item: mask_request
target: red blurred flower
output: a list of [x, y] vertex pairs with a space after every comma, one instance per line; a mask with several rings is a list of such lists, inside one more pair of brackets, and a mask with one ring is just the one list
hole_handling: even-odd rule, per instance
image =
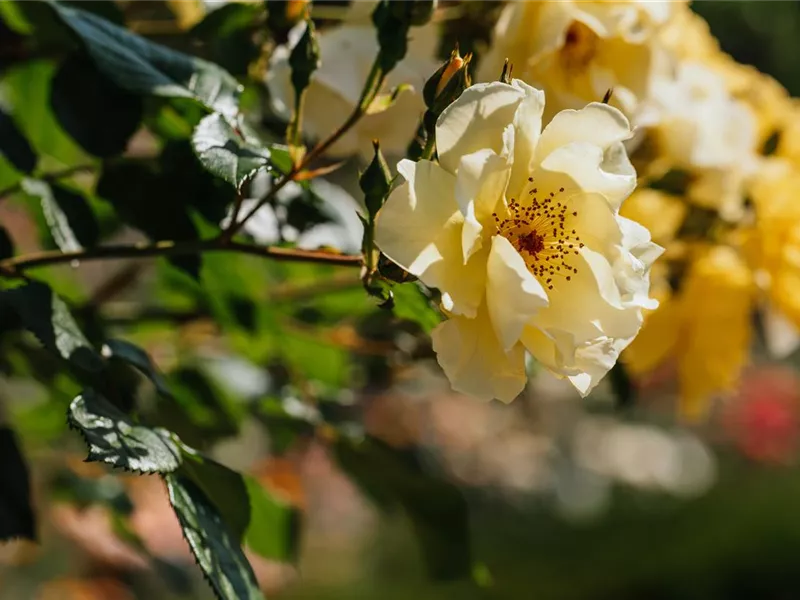
[[725, 430], [737, 448], [747, 457], [760, 462], [776, 464], [793, 463], [797, 458], [800, 439], [800, 378], [791, 368], [772, 366], [753, 369], [743, 377], [738, 395], [731, 403], [724, 416]]

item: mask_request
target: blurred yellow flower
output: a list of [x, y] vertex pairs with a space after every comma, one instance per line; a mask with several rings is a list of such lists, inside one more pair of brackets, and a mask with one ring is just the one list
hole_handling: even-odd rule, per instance
[[664, 246], [672, 242], [686, 216], [687, 206], [681, 197], [653, 189], [639, 188], [625, 201], [619, 213], [623, 216], [639, 223], [649, 230], [654, 242]]
[[495, 29], [492, 46], [479, 65], [478, 80], [489, 81], [498, 79], [506, 57], [514, 66], [514, 75], [544, 90], [549, 98], [544, 117], [546, 123], [561, 109], [575, 109], [593, 101], [600, 101], [608, 90], [613, 88], [612, 103], [631, 118], [636, 118], [640, 102], [648, 97], [654, 73], [664, 67], [665, 58], [653, 42], [656, 31], [667, 22], [673, 12], [682, 2], [631, 0], [624, 2], [560, 0], [556, 2], [510, 2], [504, 9]]
[[754, 226], [744, 234], [746, 255], [756, 273], [757, 281], [764, 290], [771, 303], [796, 326], [800, 328], [800, 201], [800, 172], [797, 167], [783, 159], [773, 159], [763, 167], [749, 188], [756, 215]]
[[670, 165], [687, 170], [700, 169], [732, 169], [750, 171], [755, 165], [757, 142], [756, 122], [753, 114], [744, 103], [732, 97], [723, 77], [708, 65], [700, 62], [682, 62], [678, 67], [674, 77], [658, 78], [654, 85], [654, 95], [659, 117], [653, 133], [660, 159], [668, 161]]
[[674, 359], [677, 364], [680, 393], [680, 412], [687, 419], [696, 420], [704, 416], [715, 395], [733, 390], [742, 368], [746, 365], [749, 355], [752, 330], [751, 315], [754, 305], [752, 274], [735, 249], [723, 246], [714, 246], [690, 265], [679, 292], [670, 292], [664, 287], [654, 285], [660, 304], [659, 309], [647, 313], [642, 331], [625, 352], [623, 359], [633, 375], [642, 375], [650, 372], [669, 359]]
[[641, 326], [643, 309], [658, 306], [649, 296], [649, 267], [663, 250], [651, 242], [647, 229], [618, 215], [619, 207], [636, 186], [636, 176], [621, 143], [632, 134], [627, 119], [616, 109], [599, 103], [557, 114], [543, 130], [544, 93], [516, 79], [510, 85], [497, 82], [472, 86], [441, 114], [435, 130], [439, 162], [402, 160], [397, 167], [405, 182], [393, 192], [377, 217], [376, 243], [388, 257], [432, 287], [440, 288], [443, 308], [450, 318], [433, 331], [433, 344], [439, 360], [454, 389], [486, 400], [496, 398], [509, 403], [522, 391], [526, 381], [524, 358], [526, 350], [552, 372], [567, 379], [585, 396], [609, 370]]
[[675, 2], [670, 18], [658, 33], [658, 43], [664, 47], [678, 61], [700, 61], [710, 59], [720, 52], [719, 42], [712, 34], [709, 26], [705, 19], [693, 11], [689, 6], [688, 2]]

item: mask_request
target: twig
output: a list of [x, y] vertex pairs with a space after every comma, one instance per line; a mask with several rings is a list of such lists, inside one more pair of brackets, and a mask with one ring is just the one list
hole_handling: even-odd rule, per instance
[[199, 254], [207, 252], [228, 252], [244, 254], [284, 261], [311, 262], [340, 266], [361, 266], [361, 256], [336, 254], [329, 252], [265, 246], [235, 242], [223, 242], [217, 237], [216, 239], [182, 242], [163, 241], [152, 244], [102, 246], [73, 252], [48, 251], [7, 259], [0, 262], [0, 272], [8, 277], [23, 277], [23, 272], [29, 269], [50, 265], [110, 259], [158, 257]]
[[303, 158], [300, 162], [296, 165], [274, 185], [238, 223], [233, 222], [225, 234], [231, 237], [237, 233], [244, 225], [254, 215], [265, 205], [271, 201], [282, 188], [292, 181], [318, 157], [335, 143], [363, 117], [367, 109], [383, 85], [386, 76], [381, 69], [378, 57], [376, 57], [367, 80], [358, 104], [345, 122], [326, 138], [315, 145]]

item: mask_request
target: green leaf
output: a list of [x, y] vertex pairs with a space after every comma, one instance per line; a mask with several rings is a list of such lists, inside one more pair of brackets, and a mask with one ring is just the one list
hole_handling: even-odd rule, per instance
[[247, 75], [249, 65], [258, 59], [260, 48], [257, 37], [252, 34], [263, 27], [264, 3], [228, 3], [208, 13], [190, 32], [191, 36], [202, 43], [209, 50], [204, 55], [238, 77]]
[[[50, 104], [50, 87], [56, 66], [52, 60], [30, 60], [8, 68], [0, 79], [0, 94], [15, 122], [39, 156], [38, 171], [47, 172], [87, 162], [89, 158], [85, 152], [70, 136], [65, 133], [55, 116]], [[43, 2], [22, 2], [23, 5], [38, 5], [47, 8]]]
[[444, 480], [433, 477], [424, 469], [418, 457], [411, 451], [396, 449], [375, 438], [367, 438], [360, 442], [342, 438], [335, 447], [340, 466], [354, 478], [356, 483], [384, 509], [401, 507], [412, 522], [422, 548], [423, 555], [431, 577], [442, 580], [451, 580], [470, 577], [472, 565], [468, 506], [462, 492], [454, 485]]
[[0, 292], [0, 298], [21, 320], [25, 328], [32, 332], [48, 350], [60, 356], [82, 371], [92, 373], [99, 373], [104, 367], [102, 359], [90, 344], [75, 322], [66, 305], [47, 285], [37, 282], [31, 282], [21, 286]]
[[36, 539], [36, 530], [34, 513], [31, 501], [30, 479], [27, 466], [13, 431], [7, 427], [0, 427], [0, 463], [2, 467], [0, 471], [0, 542], [15, 538]]
[[245, 140], [242, 134], [236, 131], [222, 114], [215, 113], [205, 117], [196, 128], [192, 138], [193, 147], [199, 159], [207, 170], [231, 184], [238, 190], [250, 178], [261, 170], [270, 169], [270, 150]]
[[182, 459], [180, 449], [166, 430], [147, 427], [136, 423], [111, 403], [91, 389], [87, 389], [71, 403], [68, 414], [68, 423], [81, 433], [89, 447], [88, 461], [104, 462], [116, 467], [141, 473], [170, 473], [179, 467]]
[[14, 247], [13, 242], [10, 237], [6, 228], [0, 225], [0, 260], [12, 257], [14, 254]]
[[[122, 220], [146, 234], [153, 241], [171, 240], [178, 241], [191, 241], [199, 239], [199, 233], [188, 211], [189, 201], [180, 189], [180, 182], [171, 181], [168, 177], [142, 164], [120, 163], [106, 165], [97, 186], [97, 194], [112, 204]], [[171, 258], [170, 262], [196, 278], [199, 274], [201, 262], [199, 256], [192, 255]]]
[[300, 521], [300, 513], [287, 503], [270, 494], [256, 481], [250, 477], [244, 477], [250, 506], [250, 519], [245, 538], [248, 547], [262, 557], [277, 560], [294, 560], [297, 555], [297, 543], [299, 535]]
[[271, 494], [256, 481], [203, 456], [184, 446], [184, 462], [176, 475], [192, 481], [204, 494], [220, 515], [237, 543], [247, 543], [252, 550], [264, 557], [279, 560], [289, 560], [295, 558], [299, 536], [300, 513], [294, 507]]
[[173, 397], [167, 383], [163, 376], [152, 361], [150, 357], [144, 350], [133, 344], [124, 340], [114, 339], [110, 339], [105, 342], [102, 349], [102, 354], [107, 358], [118, 358], [130, 364], [151, 380], [159, 393], [169, 398]]
[[393, 286], [392, 291], [394, 302], [394, 312], [397, 317], [417, 323], [425, 333], [429, 334], [442, 320], [442, 316], [416, 283], [408, 283]]
[[184, 535], [195, 558], [203, 573], [211, 585], [218, 599], [223, 600], [255, 600], [263, 598], [252, 569], [237, 541], [225, 524], [219, 513], [204, 492], [192, 481], [184, 477], [169, 475], [164, 478], [167, 484], [170, 501], [178, 517]]
[[138, 128], [143, 116], [143, 99], [123, 89], [101, 72], [87, 56], [80, 52], [71, 56], [61, 63], [52, 81], [50, 93], [50, 102], [55, 115], [65, 131], [89, 153], [101, 157], [108, 157], [120, 154], [125, 150], [128, 140]]
[[64, 252], [69, 252], [96, 245], [99, 235], [99, 227], [96, 219], [86, 199], [81, 195], [63, 186], [56, 184], [50, 184], [42, 180], [26, 179], [22, 182], [22, 189], [29, 195], [39, 198], [45, 219], [56, 245]]
[[48, 4], [56, 11], [61, 20], [79, 36], [98, 68], [119, 86], [136, 94], [193, 98], [211, 110], [232, 116], [238, 112], [238, 98], [242, 88], [231, 75], [216, 65], [175, 51], [153, 43], [95, 15], [49, 0]]
[[190, 366], [182, 366], [170, 374], [168, 384], [173, 397], [160, 399], [154, 404], [153, 421], [175, 432], [187, 443], [195, 447], [202, 449], [225, 437], [235, 436], [239, 430], [239, 422], [232, 402], [219, 387], [202, 372]]
[[16, 169], [24, 173], [29, 174], [35, 169], [38, 161], [38, 156], [23, 133], [17, 126], [11, 116], [0, 108], [0, 155], [4, 156]]

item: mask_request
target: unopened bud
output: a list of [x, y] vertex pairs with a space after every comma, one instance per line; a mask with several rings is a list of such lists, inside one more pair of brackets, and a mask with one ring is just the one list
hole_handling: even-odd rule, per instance
[[465, 89], [471, 86], [472, 82], [469, 73], [469, 66], [471, 61], [472, 55], [468, 53], [463, 59], [459, 56], [451, 57], [451, 61], [449, 62], [435, 88], [435, 96], [429, 107], [430, 112], [438, 116], [453, 102], [458, 98]]
[[373, 142], [374, 151], [374, 155], [373, 159], [367, 168], [361, 175], [359, 179], [359, 184], [362, 191], [365, 195], [365, 203], [370, 219], [373, 219], [382, 206], [390, 191], [392, 178], [390, 170], [380, 149], [379, 142], [375, 139]]
[[445, 86], [456, 72], [464, 65], [464, 59], [459, 55], [458, 47], [451, 54], [450, 58], [444, 63], [439, 68], [431, 77], [427, 79], [423, 88], [423, 98], [426, 106], [430, 108], [433, 104], [437, 96], [441, 93]]
[[308, 87], [312, 75], [320, 65], [320, 51], [315, 32], [313, 22], [309, 19], [306, 23], [306, 29], [296, 45], [292, 50], [289, 59], [289, 64], [291, 68], [291, 81], [296, 93], [298, 96]]

